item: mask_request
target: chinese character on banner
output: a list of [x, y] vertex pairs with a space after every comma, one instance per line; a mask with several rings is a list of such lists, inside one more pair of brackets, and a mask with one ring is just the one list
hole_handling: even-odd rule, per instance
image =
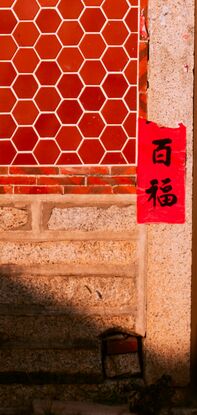
[[185, 171], [186, 149], [186, 127], [180, 123], [178, 128], [169, 128], [161, 127], [156, 124], [139, 118], [139, 134], [138, 157], [137, 214], [137, 219], [138, 223], [185, 223]]

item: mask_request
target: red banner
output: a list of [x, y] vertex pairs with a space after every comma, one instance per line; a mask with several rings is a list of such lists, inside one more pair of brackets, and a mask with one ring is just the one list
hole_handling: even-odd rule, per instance
[[138, 156], [138, 177], [137, 200], [137, 219], [138, 223], [185, 223], [185, 171], [186, 149], [186, 127], [180, 123], [178, 128], [169, 128], [161, 127], [154, 123], [139, 118], [139, 133]]

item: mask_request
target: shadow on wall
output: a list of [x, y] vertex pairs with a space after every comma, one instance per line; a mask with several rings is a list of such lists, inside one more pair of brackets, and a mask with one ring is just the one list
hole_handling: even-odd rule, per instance
[[[143, 377], [143, 363], [141, 338], [128, 332], [128, 315], [116, 316], [99, 312], [95, 304], [102, 301], [102, 293], [97, 290], [94, 293], [88, 284], [88, 277], [78, 276], [37, 275], [33, 273], [24, 274], [24, 270], [8, 266], [1, 267], [0, 286], [0, 408], [13, 407], [29, 408], [33, 399], [38, 398], [45, 398], [67, 400], [88, 400], [100, 402], [125, 402], [126, 395], [130, 382]], [[81, 300], [82, 290], [78, 290], [76, 280], [84, 278], [82, 286], [85, 294], [85, 302]], [[148, 358], [159, 363], [159, 357], [156, 353]], [[161, 360], [160, 375], [165, 373]], [[87, 302], [87, 292], [89, 297]], [[65, 300], [69, 297], [70, 301]]]
[[[124, 386], [132, 379], [141, 378], [143, 369], [141, 338], [128, 333], [128, 316], [107, 315], [99, 311], [95, 304], [102, 301], [102, 292], [96, 290], [94, 293], [88, 284], [88, 277], [78, 276], [37, 275], [29, 272], [24, 275], [24, 270], [14, 266], [3, 266], [0, 270], [0, 395], [0, 408], [17, 406], [28, 409], [32, 399], [41, 398], [79, 400], [90, 400], [100, 402], [125, 402]], [[83, 279], [80, 284], [80, 290], [77, 282], [79, 278]], [[83, 286], [85, 300], [81, 299], [82, 293]]]

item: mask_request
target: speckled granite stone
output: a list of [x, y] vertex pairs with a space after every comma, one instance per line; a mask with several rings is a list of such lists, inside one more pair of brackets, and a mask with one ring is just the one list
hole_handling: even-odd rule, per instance
[[39, 264], [87, 264], [96, 264], [99, 268], [99, 264], [114, 265], [119, 264], [132, 266], [136, 260], [136, 243], [127, 241], [74, 241], [56, 242], [52, 242], [32, 243], [0, 242], [0, 264], [18, 264], [22, 265]]
[[62, 307], [65, 312], [76, 311], [83, 313], [88, 312], [97, 312], [103, 314], [105, 311], [114, 309], [123, 312], [127, 310], [127, 308], [134, 309], [137, 301], [136, 294], [135, 278], [130, 277], [98, 276], [93, 275], [88, 277], [76, 276], [25, 276], [2, 276], [0, 279], [0, 292], [1, 304], [25, 304], [28, 306], [31, 304], [49, 305], [55, 307]]
[[0, 231], [6, 231], [20, 229], [24, 227], [28, 222], [28, 213], [27, 209], [20, 209], [15, 207], [7, 206], [1, 206], [0, 209]]
[[88, 232], [89, 231], [114, 231], [118, 232], [123, 231], [136, 232], [136, 225], [135, 210], [134, 206], [123, 207], [115, 206], [99, 207], [87, 206], [85, 207], [54, 208], [52, 210], [50, 218], [48, 222], [48, 230], [59, 230], [76, 231], [76, 230]]

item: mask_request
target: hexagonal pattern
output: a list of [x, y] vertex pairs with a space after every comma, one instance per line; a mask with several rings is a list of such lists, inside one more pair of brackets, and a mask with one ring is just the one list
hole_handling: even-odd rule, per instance
[[29, 100], [24, 100], [26, 101], [18, 101], [13, 111], [13, 115], [16, 121], [19, 125], [32, 125], [34, 122], [38, 114], [38, 110], [34, 103], [33, 102]]
[[32, 75], [19, 75], [16, 79], [13, 85], [13, 88], [18, 98], [32, 98], [35, 94], [37, 90], [38, 86], [38, 84], [35, 79]]
[[128, 30], [125, 25], [124, 22], [120, 21], [109, 21], [106, 25], [102, 32], [104, 38], [108, 45], [122, 45], [125, 41], [127, 37], [129, 34]]
[[77, 19], [82, 11], [83, 9], [83, 2], [82, 4], [81, 0], [72, 0], [72, 2], [63, 0], [61, 0], [58, 6], [58, 8], [61, 14], [64, 19]]
[[84, 81], [86, 85], [99, 85], [102, 81], [106, 73], [106, 71], [101, 61], [87, 60], [81, 69], [80, 74]]
[[76, 45], [79, 43], [82, 37], [83, 33], [83, 31], [81, 27], [77, 21], [64, 21], [58, 31], [58, 36], [61, 41], [65, 46]]
[[106, 48], [106, 45], [101, 35], [100, 34], [96, 34], [92, 33], [94, 34], [86, 34], [80, 44], [80, 49], [86, 59], [99, 59], [103, 53]]
[[49, 61], [45, 62], [41, 62], [38, 67], [35, 73], [36, 76], [41, 85], [55, 85], [59, 78], [61, 74], [61, 72], [56, 62], [52, 61]]
[[98, 164], [104, 154], [104, 149], [101, 144], [99, 140], [93, 140], [89, 139], [91, 140], [85, 140], [82, 144], [79, 150], [79, 154], [85, 164]]
[[56, 140], [60, 147], [62, 151], [75, 151], [78, 147], [82, 140], [82, 137], [77, 127], [73, 126], [63, 126], [56, 137]]
[[121, 126], [107, 126], [103, 133], [101, 137], [101, 140], [106, 150], [114, 151], [112, 150], [121, 150], [127, 139], [127, 135], [126, 134]]
[[135, 164], [138, 97], [138, 37], [140, 10], [140, 0], [31, 0], [0, 0], [0, 53], [0, 165], [36, 165], [127, 164]]
[[26, 46], [32, 47], [35, 43], [39, 36], [39, 32], [37, 28], [33, 22], [25, 22], [21, 21], [23, 22], [19, 22], [14, 31], [14, 37], [18, 45], [21, 46], [28, 47]]
[[55, 35], [41, 35], [41, 36], [38, 40], [35, 47], [36, 50], [41, 59], [55, 59], [59, 52], [61, 48], [61, 45], [58, 39]]
[[82, 82], [77, 74], [64, 74], [60, 80], [57, 86], [63, 98], [77, 98], [79, 95], [83, 87], [83, 83]]
[[105, 0], [102, 7], [106, 15], [109, 19], [122, 19], [125, 15], [129, 8], [128, 4], [126, 0]]
[[35, 131], [32, 127], [19, 127], [16, 131], [12, 139], [12, 141], [15, 145], [19, 151], [32, 151], [36, 144], [38, 140], [38, 137]]
[[119, 47], [109, 47], [106, 51], [104, 55], [102, 60], [106, 68], [109, 72], [119, 72], [123, 71], [125, 66], [129, 61], [129, 60], [128, 56], [123, 48]]
[[17, 52], [14, 57], [13, 62], [18, 72], [23, 73], [32, 73], [38, 64], [39, 63], [39, 59], [37, 55], [33, 49], [29, 48], [20, 48]]
[[17, 0], [14, 6], [14, 10], [17, 16], [20, 20], [33, 20], [39, 10], [39, 6], [36, 0], [30, 0], [32, 1], [26, 0]]
[[86, 8], [83, 13], [80, 19], [80, 21], [83, 27], [86, 32], [100, 32], [106, 20], [104, 15], [101, 9], [99, 8]]
[[60, 127], [60, 123], [55, 114], [51, 114], [43, 113], [38, 118], [35, 124], [35, 127], [40, 137], [54, 137], [58, 131]]
[[109, 74], [105, 80], [103, 84], [103, 88], [106, 93], [108, 97], [113, 98], [119, 98], [123, 96], [128, 87], [128, 83], [127, 82], [122, 74]]
[[41, 32], [46, 33], [56, 32], [61, 22], [61, 18], [60, 17], [56, 11], [52, 9], [42, 9], [39, 13], [36, 19], [36, 21], [37, 25]]
[[108, 100], [104, 107], [102, 111], [103, 116], [108, 124], [122, 124], [125, 118], [128, 113], [127, 109], [125, 105], [122, 100]]
[[75, 47], [73, 48], [64, 48], [59, 55], [57, 60], [63, 72], [77, 72], [81, 66], [83, 62], [83, 57], [79, 49]]
[[84, 137], [99, 137], [104, 128], [105, 125], [103, 120], [99, 114], [100, 113], [87, 113], [85, 114], [84, 114], [79, 124], [79, 127]]
[[34, 151], [34, 154], [39, 164], [43, 165], [41, 164], [47, 165], [45, 164], [53, 165], [58, 157], [59, 153], [59, 149], [56, 143], [52, 140], [41, 140], [37, 145]]
[[77, 100], [64, 100], [61, 104], [57, 111], [58, 114], [60, 119], [63, 124], [76, 124], [81, 116], [82, 114], [82, 109], [79, 104]]
[[80, 97], [80, 101], [84, 109], [90, 111], [99, 111], [105, 101], [105, 97], [102, 91], [99, 87], [86, 87]]
[[57, 91], [54, 87], [41, 87], [35, 97], [35, 101], [37, 105], [41, 111], [55, 111], [61, 99], [61, 98]]

